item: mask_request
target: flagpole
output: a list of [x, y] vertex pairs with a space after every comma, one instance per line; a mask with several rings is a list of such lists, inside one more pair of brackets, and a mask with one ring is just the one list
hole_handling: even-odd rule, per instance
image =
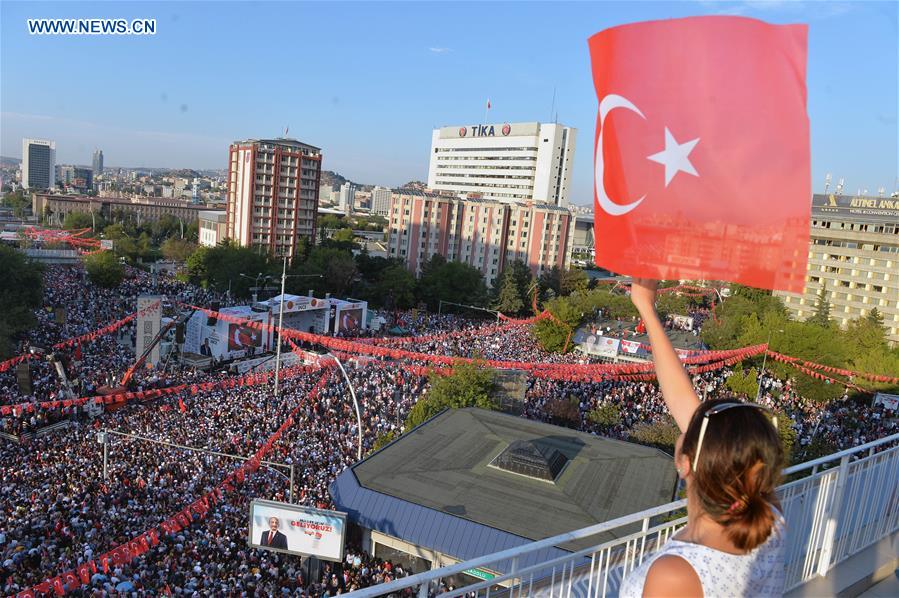
[[484, 119], [482, 123], [483, 125], [487, 125], [488, 115], [490, 106], [490, 102], [489, 97], [485, 106], [485, 112]]

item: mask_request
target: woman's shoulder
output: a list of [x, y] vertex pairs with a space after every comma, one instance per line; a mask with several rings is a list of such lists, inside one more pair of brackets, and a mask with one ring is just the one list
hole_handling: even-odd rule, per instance
[[656, 596], [697, 596], [703, 593], [701, 581], [695, 570], [687, 560], [677, 554], [665, 554], [654, 560], [648, 571], [643, 588], [643, 595]]

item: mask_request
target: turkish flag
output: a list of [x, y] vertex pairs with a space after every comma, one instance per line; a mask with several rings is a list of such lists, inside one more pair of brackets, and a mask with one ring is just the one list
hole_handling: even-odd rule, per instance
[[599, 103], [595, 142], [595, 244], [597, 265], [622, 274], [660, 279], [720, 279], [763, 288], [802, 292], [806, 269], [811, 201], [809, 139], [805, 80], [807, 27], [803, 25], [773, 25], [743, 17], [696, 17], [630, 24], [605, 30], [589, 38], [594, 83]]

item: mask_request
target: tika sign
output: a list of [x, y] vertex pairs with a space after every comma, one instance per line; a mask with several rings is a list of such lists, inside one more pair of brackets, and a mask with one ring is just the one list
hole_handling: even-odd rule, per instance
[[806, 110], [806, 25], [773, 25], [743, 17], [695, 17], [628, 24], [604, 30], [588, 40], [598, 107], [594, 147], [596, 264], [621, 274], [658, 279], [718, 279], [769, 289], [799, 292], [804, 288], [808, 252], [810, 181], [809, 121]]
[[[137, 306], [138, 315], [136, 319], [136, 339], [135, 352], [137, 360], [152, 345], [160, 330], [162, 305], [160, 296], [143, 295], [138, 297]], [[155, 366], [160, 360], [160, 350], [158, 342], [147, 357], [145, 362]]]

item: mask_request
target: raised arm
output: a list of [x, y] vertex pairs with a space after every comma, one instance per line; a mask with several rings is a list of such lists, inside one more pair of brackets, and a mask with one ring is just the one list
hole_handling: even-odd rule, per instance
[[634, 278], [631, 290], [631, 298], [645, 324], [650, 340], [656, 374], [665, 402], [680, 430], [685, 432], [694, 413], [700, 402], [689, 376], [680, 361], [667, 335], [655, 309], [655, 303], [658, 281], [649, 279]]

